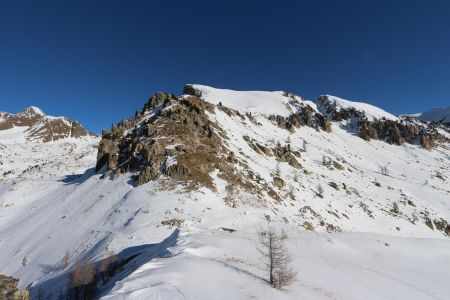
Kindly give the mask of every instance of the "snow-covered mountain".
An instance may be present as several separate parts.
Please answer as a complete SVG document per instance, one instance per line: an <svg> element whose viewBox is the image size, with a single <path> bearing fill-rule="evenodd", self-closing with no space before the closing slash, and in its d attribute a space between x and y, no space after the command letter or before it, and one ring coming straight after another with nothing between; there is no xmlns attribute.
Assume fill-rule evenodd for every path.
<svg viewBox="0 0 450 300"><path fill-rule="evenodd" d="M2 141L7 142L12 140L13 142L36 141L49 142L71 137L75 138L92 135L91 133L87 132L79 122L71 120L65 117L56 117L45 115L42 110L33 106L31 106L16 114L13 114L4 112L0 112L0 134L2 134Z"/></svg>
<svg viewBox="0 0 450 300"><path fill-rule="evenodd" d="M157 92L136 115L104 131L101 138L89 136L46 143L11 139L15 127L0 133L0 146L8 150L1 152L0 212L0 273L20 278L20 288L28 287L34 297L56 297L66 293L68 275L80 259L89 259L99 267L114 253L120 265L106 283L98 282L98 295L104 299L362 299L445 299L450 292L448 281L450 277L450 187L450 131L445 125L420 121L412 117L398 117L373 106L325 95L312 102L286 92L234 91L196 85L186 85L182 96ZM269 220L272 227L283 228L290 234L286 245L296 258L293 264L299 278L285 291L278 291L267 284L257 248L258 231L266 227ZM60 265L65 253L69 253L67 268Z"/></svg>
<svg viewBox="0 0 450 300"><path fill-rule="evenodd" d="M437 108L418 114L417 117L418 118L422 120L428 121L432 121L444 123L450 123L450 107L446 107L448 108Z"/></svg>

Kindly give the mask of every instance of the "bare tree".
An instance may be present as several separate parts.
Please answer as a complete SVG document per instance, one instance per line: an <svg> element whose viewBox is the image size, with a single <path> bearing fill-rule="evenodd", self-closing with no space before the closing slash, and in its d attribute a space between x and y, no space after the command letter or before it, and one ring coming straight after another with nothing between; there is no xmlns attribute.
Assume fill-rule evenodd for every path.
<svg viewBox="0 0 450 300"><path fill-rule="evenodd" d="M322 195L324 192L324 190L321 184L319 183L317 187L318 193L320 195Z"/></svg>
<svg viewBox="0 0 450 300"><path fill-rule="evenodd" d="M258 249L265 259L265 265L267 269L269 277L268 281L274 288L281 289L291 284L295 280L296 274L290 266L292 261L292 257L283 243L288 237L284 231L279 232L269 227L268 229L259 233L260 237L260 243L261 249Z"/></svg>
<svg viewBox="0 0 450 300"><path fill-rule="evenodd" d="M304 152L308 151L307 150L307 141L305 140L303 140L303 147L302 147Z"/></svg>
<svg viewBox="0 0 450 300"><path fill-rule="evenodd" d="M82 299L86 300L93 299L95 295L96 289L96 269L94 265L91 261L87 260L82 260L76 264L69 277L70 285L73 290L74 295L76 299Z"/></svg>
<svg viewBox="0 0 450 300"><path fill-rule="evenodd" d="M43 300L45 298L45 294L42 288L39 288L38 291L37 299L39 300Z"/></svg>
<svg viewBox="0 0 450 300"><path fill-rule="evenodd" d="M60 263L61 268L63 269L67 269L68 265L69 267L70 254L69 250L66 250L66 251Z"/></svg>
<svg viewBox="0 0 450 300"><path fill-rule="evenodd" d="M387 167L385 166L380 166L380 170L382 174L383 175L387 176L389 172Z"/></svg>
<svg viewBox="0 0 450 300"><path fill-rule="evenodd" d="M279 163L277 163L276 167L276 171L275 171L277 176L280 176L281 174L281 169Z"/></svg>
<svg viewBox="0 0 450 300"><path fill-rule="evenodd" d="M287 138L287 141L286 141L289 145L291 143L291 139L290 134Z"/></svg>
<svg viewBox="0 0 450 300"><path fill-rule="evenodd" d="M114 272L117 266L117 260L118 262L117 256L112 251L108 251L107 258L106 258L101 262L100 269L99 271L102 279L103 284L104 284L108 281L110 277L114 275Z"/></svg>
<svg viewBox="0 0 450 300"><path fill-rule="evenodd" d="M297 172L294 173L294 178L293 178L295 182L299 182L299 176Z"/></svg>
<svg viewBox="0 0 450 300"><path fill-rule="evenodd" d="M392 207L391 212L395 214L399 214L400 212L399 206L398 206L397 202L393 202L393 203Z"/></svg>

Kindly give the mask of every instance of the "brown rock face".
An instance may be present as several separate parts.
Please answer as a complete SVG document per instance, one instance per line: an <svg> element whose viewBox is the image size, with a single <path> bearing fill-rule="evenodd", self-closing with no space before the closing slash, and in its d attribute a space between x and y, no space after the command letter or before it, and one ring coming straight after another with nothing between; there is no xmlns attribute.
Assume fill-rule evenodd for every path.
<svg viewBox="0 0 450 300"><path fill-rule="evenodd" d="M138 172L136 180L139 185L164 175L176 180L186 180L207 185L212 183L209 173L216 169L223 169L225 164L233 162L230 160L221 160L217 158L223 153L221 140L217 134L221 130L212 124L205 113L214 111L214 106L194 96L178 98L172 94L158 93L151 97L141 112L133 118L113 126L110 131L104 131L102 135L103 138L99 145L96 170L100 170L105 165L107 170L120 173L133 172Z"/></svg>
<svg viewBox="0 0 450 300"><path fill-rule="evenodd" d="M110 139L102 139L99 145L98 149L97 158L96 171L99 171L102 166L106 164L107 164L107 169L110 170L114 169L117 165L118 155L118 148L114 141Z"/></svg>
<svg viewBox="0 0 450 300"><path fill-rule="evenodd" d="M386 137L386 141L391 144L399 145L403 144L403 138L398 127L395 124L389 123L388 124L385 135Z"/></svg>
<svg viewBox="0 0 450 300"><path fill-rule="evenodd" d="M430 149L434 147L435 145L435 144L432 138L426 134L422 134L420 137L420 143L422 147L426 149Z"/></svg>
<svg viewBox="0 0 450 300"><path fill-rule="evenodd" d="M371 140L372 139L378 139L378 134L375 128L373 128L371 122L366 121L368 120L362 120L364 121L360 121L358 125L359 127L358 136L367 141Z"/></svg>
<svg viewBox="0 0 450 300"><path fill-rule="evenodd" d="M51 117L44 115L38 108L30 107L17 114L4 113L0 113L0 130L6 130L15 127L28 127L25 131L27 141L28 140L36 140L46 142L55 141L60 139L72 137L77 138L84 136L90 135L79 122L70 120L70 119L62 117Z"/></svg>
<svg viewBox="0 0 450 300"><path fill-rule="evenodd" d="M291 131L301 126L306 126L318 129L320 128L327 132L331 132L331 123L326 117L319 113L309 106L299 106L297 112L290 115L287 118L282 116L271 116L269 119L276 123L279 127Z"/></svg>

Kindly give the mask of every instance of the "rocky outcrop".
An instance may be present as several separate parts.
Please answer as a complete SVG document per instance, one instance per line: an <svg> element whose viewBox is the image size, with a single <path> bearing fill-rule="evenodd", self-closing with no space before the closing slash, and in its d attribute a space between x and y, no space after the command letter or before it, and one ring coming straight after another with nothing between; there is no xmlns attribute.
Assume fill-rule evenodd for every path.
<svg viewBox="0 0 450 300"><path fill-rule="evenodd" d="M438 141L446 141L445 137L437 132L433 124L425 122L419 122L413 118L408 116L399 118L398 120L389 120L383 117L377 119L369 120L363 111L359 111L353 107L337 107L335 103L329 99L329 96L320 96L316 101L322 112L325 117L332 121L339 121L341 126L348 127L352 132L356 123L356 132L359 137L367 141L374 139L379 139L385 141L390 144L397 145L401 145L405 142L412 144L418 144L427 149L435 147ZM321 126L326 131L327 126Z"/></svg>
<svg viewBox="0 0 450 300"><path fill-rule="evenodd" d="M432 137L427 134L422 133L420 136L420 143L422 147L426 149L430 149L434 147L435 147L436 143L434 141Z"/></svg>
<svg viewBox="0 0 450 300"><path fill-rule="evenodd" d="M183 89L183 94L188 95L195 96L201 98L202 96L202 94L200 90L196 89L191 85L190 84L186 84Z"/></svg>
<svg viewBox="0 0 450 300"><path fill-rule="evenodd" d="M293 152L289 144L285 146L278 145L273 149L272 150L273 153L276 157L279 162L286 162L293 167L297 169L301 169L303 167L302 166L297 160L293 154ZM296 152L298 156L299 156L299 152Z"/></svg>
<svg viewBox="0 0 450 300"><path fill-rule="evenodd" d="M101 141L99 145L96 170L100 170L103 166L107 172L112 172L117 175L129 172L137 172L136 180L138 184L143 184L164 175L176 180L185 180L195 184L211 184L209 173L216 169L225 169L224 165L234 162L226 159L222 160L217 158L225 153L221 140L217 133L221 130L207 118L206 111L213 112L215 106L195 96L179 97L166 93L157 93L149 99L142 110L134 117L112 126L111 130L103 132Z"/></svg>
<svg viewBox="0 0 450 300"><path fill-rule="evenodd" d="M352 107L348 108L342 108L337 109L336 105L331 101L329 100L329 96L325 95L320 95L316 101L316 102L323 112L326 117L332 121L340 121L349 120L353 118L360 119L364 118L364 112L359 111Z"/></svg>
<svg viewBox="0 0 450 300"><path fill-rule="evenodd" d="M390 144L401 145L403 142L403 138L399 129L394 122L388 121L389 122L385 122L384 130L382 134L383 137L386 137L386 141Z"/></svg>
<svg viewBox="0 0 450 300"><path fill-rule="evenodd" d="M369 141L372 139L378 139L378 133L376 129L372 127L372 123L367 121L368 120L363 120L358 123L359 128L358 131L358 136L367 141Z"/></svg>
<svg viewBox="0 0 450 300"><path fill-rule="evenodd" d="M314 110L311 106L307 105L299 105L296 112L292 114L287 117L273 115L268 118L275 123L281 128L288 130L292 132L296 128L298 128L302 126L306 126L314 128L319 129L319 128L327 132L331 132L331 124L329 120L324 116L318 112Z"/></svg>
<svg viewBox="0 0 450 300"><path fill-rule="evenodd" d="M96 171L99 171L102 166L106 165L107 169L110 170L116 168L118 159L118 147L112 139L104 138L103 138L99 144L98 148L96 168Z"/></svg>
<svg viewBox="0 0 450 300"><path fill-rule="evenodd" d="M28 291L24 290L19 291L17 287L19 280L10 276L0 275L0 299L9 300L27 300L29 299L29 295Z"/></svg>

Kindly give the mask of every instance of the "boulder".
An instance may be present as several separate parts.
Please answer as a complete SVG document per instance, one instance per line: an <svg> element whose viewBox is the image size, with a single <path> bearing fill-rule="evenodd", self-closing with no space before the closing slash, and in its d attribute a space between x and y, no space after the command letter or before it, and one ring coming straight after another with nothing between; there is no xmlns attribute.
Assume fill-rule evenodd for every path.
<svg viewBox="0 0 450 300"><path fill-rule="evenodd" d="M96 171L99 171L106 163L107 165L107 170L111 170L115 168L117 165L117 160L118 148L114 141L109 139L103 139L99 144L98 150L97 157Z"/></svg>
<svg viewBox="0 0 450 300"><path fill-rule="evenodd" d="M430 149L434 147L435 145L434 141L433 141L432 137L427 134L423 133L421 133L420 136L420 143L422 147L426 149Z"/></svg>
<svg viewBox="0 0 450 300"><path fill-rule="evenodd" d="M146 183L159 177L159 173L158 169L154 167L148 166L139 174L137 182L139 186L140 185Z"/></svg>
<svg viewBox="0 0 450 300"><path fill-rule="evenodd" d="M170 177L174 179L183 179L188 177L190 173L189 169L188 168L184 166L179 164L175 164L165 168L165 174Z"/></svg>
<svg viewBox="0 0 450 300"><path fill-rule="evenodd" d="M275 176L274 178L273 176L273 181L276 186L280 188L281 188L285 186L285 184L284 180L279 177Z"/></svg>

